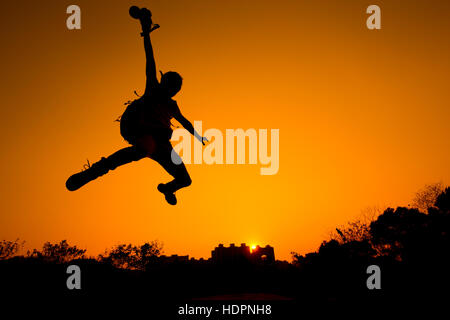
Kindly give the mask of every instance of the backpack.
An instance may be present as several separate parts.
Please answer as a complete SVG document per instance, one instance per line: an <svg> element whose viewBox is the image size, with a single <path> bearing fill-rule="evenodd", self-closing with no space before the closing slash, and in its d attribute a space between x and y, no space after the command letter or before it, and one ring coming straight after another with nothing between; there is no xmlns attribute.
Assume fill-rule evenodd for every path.
<svg viewBox="0 0 450 320"><path fill-rule="evenodd" d="M170 140L172 134L171 123L167 124L161 122L161 112L156 108L158 107L155 103L151 103L146 96L141 96L137 99L125 103L127 106L122 116L117 119L120 123L120 133L125 140L131 144L136 144L137 139L143 136L149 134L158 140Z"/></svg>
<svg viewBox="0 0 450 320"><path fill-rule="evenodd" d="M124 112L118 121L120 122L120 132L123 138L130 143L133 144L140 135L144 125L144 113L145 105L143 97L125 103L127 106Z"/></svg>

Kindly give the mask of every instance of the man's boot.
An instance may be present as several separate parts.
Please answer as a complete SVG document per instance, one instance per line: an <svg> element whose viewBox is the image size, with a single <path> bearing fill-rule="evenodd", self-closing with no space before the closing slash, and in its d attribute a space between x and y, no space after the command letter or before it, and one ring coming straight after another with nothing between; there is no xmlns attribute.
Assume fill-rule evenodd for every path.
<svg viewBox="0 0 450 320"><path fill-rule="evenodd" d="M88 163L87 167L82 171L71 176L66 182L66 188L70 191L74 191L80 188L89 182L105 174L112 169L110 162L107 158L102 158L101 160L91 165Z"/></svg>

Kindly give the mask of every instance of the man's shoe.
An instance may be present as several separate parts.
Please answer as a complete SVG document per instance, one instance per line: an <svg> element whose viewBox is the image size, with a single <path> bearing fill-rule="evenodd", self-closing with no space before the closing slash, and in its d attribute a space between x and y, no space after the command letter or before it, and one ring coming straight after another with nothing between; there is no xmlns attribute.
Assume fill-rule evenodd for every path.
<svg viewBox="0 0 450 320"><path fill-rule="evenodd" d="M175 194L167 190L167 189L165 184L159 184L157 188L161 193L163 193L167 202L172 205L176 205L177 204L177 200Z"/></svg>

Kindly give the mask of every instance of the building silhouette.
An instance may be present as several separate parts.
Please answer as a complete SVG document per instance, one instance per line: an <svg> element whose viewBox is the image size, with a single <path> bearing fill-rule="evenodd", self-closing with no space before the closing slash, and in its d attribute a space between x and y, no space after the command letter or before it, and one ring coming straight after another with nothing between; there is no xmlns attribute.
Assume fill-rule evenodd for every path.
<svg viewBox="0 0 450 320"><path fill-rule="evenodd" d="M245 262L245 261L254 263L263 262L275 262L274 248L268 245L264 247L256 246L253 250L243 242L240 246L236 246L232 242L229 247L225 247L223 244L219 244L219 246L214 249L211 254L211 258L212 262L220 264L225 263L236 263Z"/></svg>
<svg viewBox="0 0 450 320"><path fill-rule="evenodd" d="M162 255L159 257L159 261L165 263L181 263L181 262L185 263L189 261L189 256L187 255L184 256L176 255L175 254L170 256Z"/></svg>
<svg viewBox="0 0 450 320"><path fill-rule="evenodd" d="M201 264L206 263L223 264L256 263L270 263L275 262L274 248L268 245L264 247L257 246L253 248L243 243L239 246L235 246L232 242L229 247L225 247L223 244L219 244L215 249L211 251L211 257L207 259L199 258L201 259L190 258L189 255L178 255L174 254L169 256L162 255L157 258L158 262L163 264L184 263L190 263Z"/></svg>

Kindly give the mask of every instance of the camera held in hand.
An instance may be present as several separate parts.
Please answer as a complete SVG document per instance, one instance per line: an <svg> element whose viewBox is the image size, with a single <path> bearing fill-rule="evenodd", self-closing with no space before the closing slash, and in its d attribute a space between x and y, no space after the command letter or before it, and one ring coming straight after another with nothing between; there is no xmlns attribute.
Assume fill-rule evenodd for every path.
<svg viewBox="0 0 450 320"><path fill-rule="evenodd" d="M132 18L137 19L141 22L143 32L150 32L160 27L156 24L152 24L152 15L150 10L146 8L140 8L136 6L131 6L129 10L129 13Z"/></svg>

